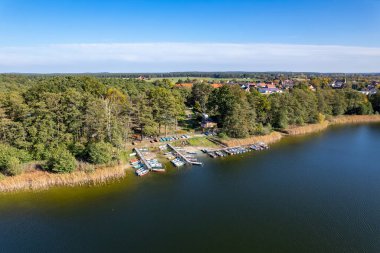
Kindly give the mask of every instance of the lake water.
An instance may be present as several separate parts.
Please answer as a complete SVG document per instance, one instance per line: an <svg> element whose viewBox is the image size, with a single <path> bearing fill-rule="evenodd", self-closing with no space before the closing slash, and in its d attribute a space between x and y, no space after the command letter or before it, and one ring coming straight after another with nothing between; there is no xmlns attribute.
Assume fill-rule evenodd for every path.
<svg viewBox="0 0 380 253"><path fill-rule="evenodd" d="M204 157L205 166L171 170L165 174L153 174L143 178L137 178L131 174L125 180L99 187L60 188L38 193L25 193L0 196L0 252L201 252L303 252L380 252L380 125L351 126L332 128L325 132L304 137L290 137L272 146L271 150L258 153L250 153L243 156L214 160Z"/></svg>

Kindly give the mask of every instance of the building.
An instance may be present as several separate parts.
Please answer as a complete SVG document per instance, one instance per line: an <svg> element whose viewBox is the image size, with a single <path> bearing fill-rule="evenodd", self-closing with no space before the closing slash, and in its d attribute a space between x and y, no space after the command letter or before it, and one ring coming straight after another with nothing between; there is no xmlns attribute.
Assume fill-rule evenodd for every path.
<svg viewBox="0 0 380 253"><path fill-rule="evenodd" d="M377 93L377 89L375 88L371 88L373 89L363 89L359 91L361 93L368 96L371 95L373 95Z"/></svg>
<svg viewBox="0 0 380 253"><path fill-rule="evenodd" d="M292 80L288 80L290 79L282 81L281 82L280 84L283 89L289 89L294 87L294 81Z"/></svg>
<svg viewBox="0 0 380 253"><path fill-rule="evenodd" d="M201 126L203 129L213 129L217 128L217 123L215 122L211 119L210 118L208 114L203 113L202 115L202 119Z"/></svg>
<svg viewBox="0 0 380 253"><path fill-rule="evenodd" d="M177 86L175 87L186 88L191 89L193 87L193 83L180 83L175 85Z"/></svg>
<svg viewBox="0 0 380 253"><path fill-rule="evenodd" d="M329 85L334 89L343 89L346 85L346 79L342 80L336 80L332 83Z"/></svg>
<svg viewBox="0 0 380 253"><path fill-rule="evenodd" d="M312 85L310 85L308 86L309 90L310 90L314 92L316 91L316 88Z"/></svg>
<svg viewBox="0 0 380 253"><path fill-rule="evenodd" d="M247 92L251 91L250 90L250 86L248 84L244 84L240 86L242 90L246 91Z"/></svg>
<svg viewBox="0 0 380 253"><path fill-rule="evenodd" d="M278 93L282 93L282 90L281 90L277 88L258 88L258 91L262 94L269 94Z"/></svg>
<svg viewBox="0 0 380 253"><path fill-rule="evenodd" d="M224 85L220 83L214 83L210 85L214 88L220 88Z"/></svg>
<svg viewBox="0 0 380 253"><path fill-rule="evenodd" d="M213 129L217 128L217 123L209 120L201 123L201 127L204 129Z"/></svg>

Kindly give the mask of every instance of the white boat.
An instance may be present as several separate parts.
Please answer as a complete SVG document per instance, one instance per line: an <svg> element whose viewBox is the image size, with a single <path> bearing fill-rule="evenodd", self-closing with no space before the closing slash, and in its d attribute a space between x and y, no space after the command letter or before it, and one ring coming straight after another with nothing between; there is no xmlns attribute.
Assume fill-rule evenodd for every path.
<svg viewBox="0 0 380 253"><path fill-rule="evenodd" d="M149 173L149 170L143 169L138 169L137 171L136 169L136 174L139 176L143 176Z"/></svg>
<svg viewBox="0 0 380 253"><path fill-rule="evenodd" d="M165 172L167 171L163 168L152 168L152 171L157 172Z"/></svg>
<svg viewBox="0 0 380 253"><path fill-rule="evenodd" d="M171 161L176 167L180 167L185 165L185 163L179 159L178 158Z"/></svg>

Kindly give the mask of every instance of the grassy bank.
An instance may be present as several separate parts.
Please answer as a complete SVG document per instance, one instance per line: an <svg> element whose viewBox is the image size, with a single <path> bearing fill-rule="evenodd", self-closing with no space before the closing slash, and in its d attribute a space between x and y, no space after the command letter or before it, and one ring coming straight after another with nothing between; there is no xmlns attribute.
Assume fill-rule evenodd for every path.
<svg viewBox="0 0 380 253"><path fill-rule="evenodd" d="M181 140L173 142L173 145L178 146L183 146L184 141L185 142L188 144L185 144L191 146L195 147L210 148L214 148L218 147L215 143L211 142L207 137L196 137L185 140Z"/></svg>
<svg viewBox="0 0 380 253"><path fill-rule="evenodd" d="M96 185L102 184L115 179L121 178L125 176L125 166L120 165L120 166L109 167L105 168L99 168L92 172L87 172L79 171L67 174L55 174L43 171L39 171L37 170L12 177L6 177L0 180L0 192L13 192L17 191L40 190L47 189L51 187L64 186L73 186Z"/></svg>

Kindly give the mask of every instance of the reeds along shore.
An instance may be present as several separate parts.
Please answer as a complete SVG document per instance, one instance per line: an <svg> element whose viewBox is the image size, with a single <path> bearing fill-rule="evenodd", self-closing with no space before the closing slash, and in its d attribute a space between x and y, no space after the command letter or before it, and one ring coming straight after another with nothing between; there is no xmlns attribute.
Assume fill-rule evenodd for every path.
<svg viewBox="0 0 380 253"><path fill-rule="evenodd" d="M363 123L380 122L380 115L352 115L348 116L341 116L333 118L328 121L327 120L321 123L314 124L310 124L303 126L297 126L288 128L283 131L284 134L289 135L300 135L318 132L322 131L326 129L331 125ZM234 139L224 140L220 142L225 145L230 147L235 146L242 146L247 145L258 142L264 142L270 144L278 141L282 139L283 134L276 132L272 132L271 134L262 136L255 136L247 138L241 139Z"/></svg>
<svg viewBox="0 0 380 253"><path fill-rule="evenodd" d="M380 115L353 115L351 116L344 116L336 117L330 120L330 124L334 125L341 124L348 124L363 123L380 122Z"/></svg>
<svg viewBox="0 0 380 253"><path fill-rule="evenodd" d="M273 132L269 134L262 136L253 136L248 138L240 139L234 139L222 140L221 143L229 147L241 146L250 145L254 143L261 142L263 142L269 144L279 141L283 136L281 133L277 132Z"/></svg>
<svg viewBox="0 0 380 253"><path fill-rule="evenodd" d="M42 171L35 171L30 173L26 173L18 176L13 177L9 177L0 181L0 192L13 192L17 191L40 190L47 189L51 187L64 186L72 186L93 185L97 185L105 183L109 181L124 177L125 175L125 166L117 166L113 167L96 169L94 172L88 173L79 171L68 174L54 174Z"/></svg>
<svg viewBox="0 0 380 253"><path fill-rule="evenodd" d="M326 121L321 123L315 124L309 124L304 126L292 127L285 130L283 132L289 135L301 135L310 133L319 132L324 130L329 126L329 122Z"/></svg>

